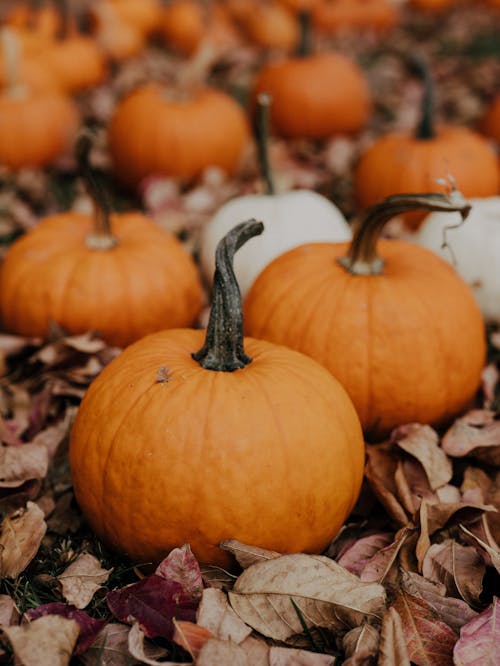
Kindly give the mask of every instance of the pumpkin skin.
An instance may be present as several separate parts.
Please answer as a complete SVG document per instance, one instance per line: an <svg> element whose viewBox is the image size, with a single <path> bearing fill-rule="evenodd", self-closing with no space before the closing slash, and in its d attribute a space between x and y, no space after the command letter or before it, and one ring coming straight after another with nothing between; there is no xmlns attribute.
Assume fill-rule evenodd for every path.
<svg viewBox="0 0 500 666"><path fill-rule="evenodd" d="M292 51L297 45L300 37L299 23L294 15L277 2L261 2L256 4L240 22L240 26L247 38L253 43L264 48Z"/></svg>
<svg viewBox="0 0 500 666"><path fill-rule="evenodd" d="M383 274L377 275L353 275L337 262L351 249L347 244L325 243L303 245L278 257L257 277L245 300L244 311L247 334L291 347L310 356L328 368L347 390L356 408L367 437L376 440L383 438L397 425L415 421L437 425L445 423L465 407L477 390L485 358L485 341L483 320L472 293L450 265L431 252L401 240L382 240L377 243L377 253L384 262Z"/></svg>
<svg viewBox="0 0 500 666"><path fill-rule="evenodd" d="M207 369L191 356L205 338L203 331L176 329L151 335L128 348L103 371L84 396L71 434L70 461L76 498L93 530L110 546L125 553L134 561L159 561L174 547L189 542L199 562L230 567L231 557L216 546L224 539L235 537L244 542L284 552L322 552L351 510L357 498L363 475L364 447L358 418L344 390L323 367L297 352L262 341L245 339L244 346L253 359L237 369L225 371ZM168 366L168 381L158 381L159 368Z"/></svg>
<svg viewBox="0 0 500 666"><path fill-rule="evenodd" d="M313 26L327 33L335 33L340 30L365 29L384 31L392 29L399 22L399 13L397 7L388 0L324 0L315 7L312 16Z"/></svg>
<svg viewBox="0 0 500 666"><path fill-rule="evenodd" d="M46 337L52 320L72 335L90 330L98 330L110 344L123 346L147 334L165 327L185 326L192 324L201 309L202 293L196 266L178 240L138 213L114 214L111 220L118 245L109 249L98 249L86 246L86 241L93 236L94 221L93 216L69 212L48 217L11 245L0 270L0 314L5 329L22 335Z"/></svg>
<svg viewBox="0 0 500 666"><path fill-rule="evenodd" d="M108 128L108 137L114 172L119 180L125 184L135 187L146 176L157 174L188 179L196 177L208 166L215 165L232 174L237 168L249 136L248 122L244 113L235 100L224 93L210 88L202 89L183 99L169 98L167 90L157 84L148 84L135 90L118 105Z"/></svg>
<svg viewBox="0 0 500 666"><path fill-rule="evenodd" d="M492 137L500 145L500 93L497 94L488 107L482 121L481 129L486 135Z"/></svg>
<svg viewBox="0 0 500 666"><path fill-rule="evenodd" d="M268 64L259 72L254 83L253 93L254 99L262 92L268 92L274 100L271 110L271 128L279 135L290 138L297 137L316 139L322 139L338 133L354 133L361 129L371 114L371 94L367 83L362 72L354 61L339 53L326 52L302 57L291 57L278 62Z"/></svg>
<svg viewBox="0 0 500 666"><path fill-rule="evenodd" d="M497 268L500 256L500 196L469 200L472 206L471 212L466 220L461 223L459 214L447 215L440 213L433 213L427 216L419 229L407 238L412 242L432 250L444 259L452 263L457 271L472 290L487 323L500 323L500 273ZM449 248L442 248L445 233Z"/></svg>
<svg viewBox="0 0 500 666"><path fill-rule="evenodd" d="M75 33L69 35L63 39L54 41L38 56L42 64L50 70L59 82L62 89L70 94L79 93L93 86L98 85L104 81L107 75L107 66L104 52L98 45L93 38Z"/></svg>

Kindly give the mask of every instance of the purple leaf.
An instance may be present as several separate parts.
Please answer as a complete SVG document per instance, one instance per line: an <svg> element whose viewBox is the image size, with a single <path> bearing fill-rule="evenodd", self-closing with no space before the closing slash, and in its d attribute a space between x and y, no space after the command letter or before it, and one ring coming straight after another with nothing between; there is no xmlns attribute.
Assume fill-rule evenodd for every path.
<svg viewBox="0 0 500 666"><path fill-rule="evenodd" d="M461 628L459 639L455 645L453 654L455 666L490 666L500 663L500 624L498 599L494 598L492 605L471 621Z"/></svg>
<svg viewBox="0 0 500 666"><path fill-rule="evenodd" d="M173 635L173 618L195 622L198 602L186 593L182 585L175 581L170 581L156 574L152 574L138 582L108 593L107 598L108 606L113 614L118 620L131 624L136 620L147 637L162 637L171 639Z"/></svg>
<svg viewBox="0 0 500 666"><path fill-rule="evenodd" d="M26 612L27 617L33 620L46 615L59 615L77 622L80 628L80 632L76 646L75 653L79 654L85 652L95 640L97 635L106 623L106 620L98 620L89 616L85 611L79 610L73 606L60 602L54 602L39 606Z"/></svg>
<svg viewBox="0 0 500 666"><path fill-rule="evenodd" d="M203 580L198 562L192 552L188 543L179 548L173 549L167 557L160 563L155 572L159 576L169 581L179 583L183 588L186 595L196 601L200 602L203 591Z"/></svg>

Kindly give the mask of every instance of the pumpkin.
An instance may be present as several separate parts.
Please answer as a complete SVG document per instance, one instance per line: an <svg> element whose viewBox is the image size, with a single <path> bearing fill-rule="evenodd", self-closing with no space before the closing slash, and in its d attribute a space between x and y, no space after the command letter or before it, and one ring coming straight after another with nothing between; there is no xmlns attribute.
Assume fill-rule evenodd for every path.
<svg viewBox="0 0 500 666"><path fill-rule="evenodd" d="M500 323L500 274L497 267L500 259L500 196L480 199L471 199L472 210L467 219L462 222L456 213L452 216L436 213L428 215L419 229L407 239L424 247L431 249L454 265L457 271L471 288L487 323Z"/></svg>
<svg viewBox="0 0 500 666"><path fill-rule="evenodd" d="M327 33L335 33L340 30L366 29L384 31L391 29L399 22L399 12L395 4L389 0L322 0L315 8L312 14L312 20L315 27Z"/></svg>
<svg viewBox="0 0 500 666"><path fill-rule="evenodd" d="M97 42L107 56L114 61L120 61L138 55L145 47L145 34L132 24L123 19L116 10L114 4L108 1L104 1L92 7L90 16L93 24L93 33Z"/></svg>
<svg viewBox="0 0 500 666"><path fill-rule="evenodd" d="M239 24L245 36L253 43L264 48L279 49L291 51L298 45L300 34L298 21L292 13L277 2L271 2L261 1L253 6Z"/></svg>
<svg viewBox="0 0 500 666"><path fill-rule="evenodd" d="M14 171L27 167L43 167L53 162L70 148L79 126L79 116L77 108L69 98L57 90L43 85L43 74L37 81L38 85L30 85L30 76L37 73L32 71L27 76L27 70L22 68L19 59L19 42L9 28L4 28L1 32L1 39L4 58L4 85L0 93L0 163Z"/></svg>
<svg viewBox="0 0 500 666"><path fill-rule="evenodd" d="M415 59L414 64L419 75L424 81L424 93L422 99L421 119L415 132L399 131L389 133L378 138L360 157L354 176L355 197L360 208L365 208L375 204L380 199L397 193L412 192L446 191L450 175L459 189L466 197L485 197L497 194L500 187L500 169L495 153L487 140L478 133L465 127L444 124L435 126L433 115L433 88L430 76L424 64ZM405 223L411 228L417 228L425 215L419 212L404 216Z"/></svg>
<svg viewBox="0 0 500 666"><path fill-rule="evenodd" d="M210 283L214 270L214 257L217 244L234 225L235 221L252 215L265 223L266 232L243 247L235 258L234 268L243 297L259 273L276 257L290 249L307 242L324 241L343 241L351 238L350 227L339 209L327 199L316 192L303 189L279 193L275 193L267 149L267 119L271 103L270 96L261 93L258 102L258 140L261 174L267 188L266 194L252 194L234 198L225 203L209 221L203 229L200 247L200 263L206 280Z"/></svg>
<svg viewBox="0 0 500 666"><path fill-rule="evenodd" d="M243 337L240 295L231 265L234 252L249 238L262 231L262 224L252 221L236 226L218 246L211 313L207 332L183 328L150 335L126 349L104 369L88 390L80 406L71 435L70 464L76 499L93 530L103 541L137 561L159 562L173 548L188 542L199 562L228 567L231 561L228 554L217 547L221 541L232 537L253 545L285 552L322 552L351 511L358 496L363 474L364 446L359 421L346 392L323 367L297 352L267 342Z"/></svg>
<svg viewBox="0 0 500 666"><path fill-rule="evenodd" d="M302 36L299 48L299 55L287 57L275 62L268 63L257 74L253 87L253 95L254 101L260 92L268 92L272 97L271 124L274 131L284 137L299 137L313 139L322 139L338 133L356 133L367 121L371 112L371 94L363 73L356 63L345 55L331 51L313 54L308 53L308 16L301 14Z"/></svg>
<svg viewBox="0 0 500 666"><path fill-rule="evenodd" d="M121 182L134 187L147 176L155 174L191 179L200 174L206 167L214 165L229 173L234 173L239 165L242 153L249 139L248 123L245 114L236 101L226 93L208 87L197 89L185 94L158 84L147 84L139 87L118 104L108 127L108 138L114 173Z"/></svg>
<svg viewBox="0 0 500 666"><path fill-rule="evenodd" d="M16 2L16 5L9 10L5 19L5 24L16 28L38 34L49 39L54 38L60 28L61 18L56 8L48 4L40 6L34 7L27 2Z"/></svg>
<svg viewBox="0 0 500 666"><path fill-rule="evenodd" d="M500 93L498 93L487 107L481 125L481 129L487 136L492 137L500 146Z"/></svg>
<svg viewBox="0 0 500 666"><path fill-rule="evenodd" d="M10 27L4 27L0 29L0 87L11 85L14 81L16 86L22 85L27 87L31 90L51 90L60 89L60 86L51 73L42 65L37 62L36 57L28 56L24 53L23 44L18 32Z"/></svg>
<svg viewBox="0 0 500 666"><path fill-rule="evenodd" d="M146 37L157 31L162 12L161 0L109 0L120 19L134 27Z"/></svg>
<svg viewBox="0 0 500 666"><path fill-rule="evenodd" d="M485 337L482 317L471 291L450 265L430 251L401 240L378 238L387 219L409 210L416 209L468 212L469 204L455 191L450 197L440 194L395 195L384 200L369 210L355 228L352 243L320 243L303 245L278 257L260 273L247 295L244 307L247 334L296 349L322 363L346 388L356 408L367 437L376 440L385 437L395 426L414 421L440 426L461 411L473 397L479 385L485 354Z"/></svg>
<svg viewBox="0 0 500 666"><path fill-rule="evenodd" d="M438 12L449 8L457 4L455 0L410 0L409 4L416 9L431 13Z"/></svg>
<svg viewBox="0 0 500 666"><path fill-rule="evenodd" d="M70 211L49 216L11 245L0 268L0 313L4 328L14 333L30 336L47 336L52 321L72 335L95 329L111 344L123 346L149 333L164 328L193 324L201 308L202 292L196 266L177 239L140 213L109 214L106 208L97 207L94 216ZM82 165L88 160L86 144L79 141ZM88 163L84 168L90 178ZM92 191L96 200L97 195L94 187Z"/></svg>

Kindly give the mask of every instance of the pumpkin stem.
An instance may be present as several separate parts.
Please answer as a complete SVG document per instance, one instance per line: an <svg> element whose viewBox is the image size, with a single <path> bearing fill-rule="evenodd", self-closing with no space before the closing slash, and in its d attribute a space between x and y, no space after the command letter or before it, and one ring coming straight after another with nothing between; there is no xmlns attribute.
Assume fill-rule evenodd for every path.
<svg viewBox="0 0 500 666"><path fill-rule="evenodd" d="M415 138L419 140L427 140L435 138L434 119L435 103L434 88L432 78L430 74L428 66L422 58L415 56L410 58L410 64L414 73L423 82L423 92L422 97L420 119L415 132Z"/></svg>
<svg viewBox="0 0 500 666"><path fill-rule="evenodd" d="M70 35L71 29L72 17L72 13L70 4L70 0L54 0L56 6L61 19L59 29L56 35L56 39L60 40L64 40Z"/></svg>
<svg viewBox="0 0 500 666"><path fill-rule="evenodd" d="M307 57L311 52L311 36L312 28L311 30L312 21L311 12L308 10L300 10L298 13L299 26L300 32L296 53L297 57Z"/></svg>
<svg viewBox="0 0 500 666"><path fill-rule="evenodd" d="M20 97L24 96L26 92L26 88L19 80L19 70L21 55L21 44L15 32L10 27L3 27L0 31L0 40L5 66L5 93L10 97Z"/></svg>
<svg viewBox="0 0 500 666"><path fill-rule="evenodd" d="M256 125L256 134L259 164L261 176L266 185L266 194L273 195L275 192L274 184L269 159L268 143L269 137L269 111L272 101L272 97L268 93L264 92L258 95L257 100Z"/></svg>
<svg viewBox="0 0 500 666"><path fill-rule="evenodd" d="M450 193L445 195L440 193L414 194L402 194L389 196L368 209L364 214L355 228L353 237L346 256L337 260L349 273L357 275L377 275L382 273L384 263L377 253L377 243L384 226L391 218L410 211L419 210L451 212L459 211L464 220L469 214L471 207L458 190L452 189Z"/></svg>
<svg viewBox="0 0 500 666"><path fill-rule="evenodd" d="M91 249L107 250L117 245L118 241L113 235L110 218L111 210L102 186L96 178L90 163L90 153L92 146L92 141L88 133L82 133L76 144L75 150L79 171L84 180L88 192L94 204L94 210L95 228L93 233L87 237L86 242L87 247Z"/></svg>
<svg viewBox="0 0 500 666"><path fill-rule="evenodd" d="M244 367L253 360L245 354L243 343L243 323L241 293L234 273L233 260L235 252L251 238L262 233L264 226L262 222L251 219L236 226L223 237L216 248L216 266L214 276L210 316L206 332L205 345L191 356L205 369L226 372L230 372Z"/></svg>

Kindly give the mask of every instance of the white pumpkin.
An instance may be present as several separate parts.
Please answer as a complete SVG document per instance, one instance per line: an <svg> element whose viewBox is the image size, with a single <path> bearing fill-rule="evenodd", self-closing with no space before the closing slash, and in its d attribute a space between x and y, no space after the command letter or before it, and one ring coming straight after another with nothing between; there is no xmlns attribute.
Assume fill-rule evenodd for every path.
<svg viewBox="0 0 500 666"><path fill-rule="evenodd" d="M462 224L459 214L433 213L426 217L421 228L409 239L418 244L433 250L454 265L457 271L472 289L485 319L489 323L500 323L500 196L469 200L472 206L470 214ZM443 247L444 239L449 247Z"/></svg>
<svg viewBox="0 0 500 666"><path fill-rule="evenodd" d="M351 229L340 210L325 197L313 191L302 189L277 194L249 195L235 198L224 204L207 224L202 233L200 248L201 268L206 279L211 283L215 266L214 260L216 246L223 236L235 225L248 219L254 218L264 223L264 231L262 235L252 239L241 248L235 256L234 269L243 297L260 272L274 259L288 250L303 244L313 242L338 242L351 240Z"/></svg>

